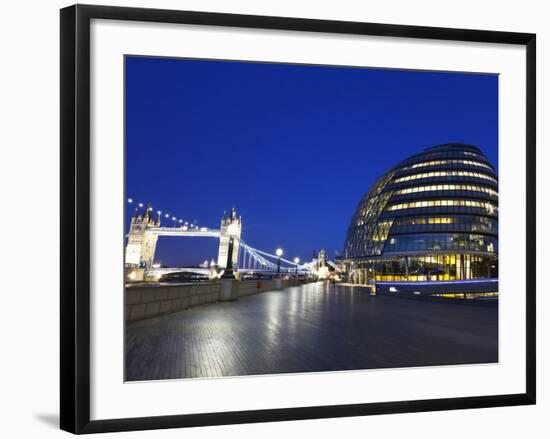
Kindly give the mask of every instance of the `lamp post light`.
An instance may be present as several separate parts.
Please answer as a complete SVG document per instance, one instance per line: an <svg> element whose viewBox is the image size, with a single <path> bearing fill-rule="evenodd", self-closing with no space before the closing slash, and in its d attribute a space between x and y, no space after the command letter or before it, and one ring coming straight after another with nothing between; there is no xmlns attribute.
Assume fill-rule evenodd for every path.
<svg viewBox="0 0 550 439"><path fill-rule="evenodd" d="M295 257L294 260L295 265L296 263L295 270L295 275L297 278L298 274L298 265L300 261L300 258L299 257Z"/></svg>
<svg viewBox="0 0 550 439"><path fill-rule="evenodd" d="M129 199L127 200L129 204L133 204L134 202L135 201L131 198L127 198ZM138 211L138 206L136 204L135 209L134 213L135 211L136 215Z"/></svg>
<svg viewBox="0 0 550 439"><path fill-rule="evenodd" d="M223 279L235 279L233 268L233 258L234 238L237 233L237 226L233 223L228 226L227 230L229 237L228 254L227 258L226 267L222 276Z"/></svg>
<svg viewBox="0 0 550 439"><path fill-rule="evenodd" d="M276 254L278 258L277 261L277 276L280 276L280 272L281 258L282 254L283 256L283 251L281 248L277 248L276 250Z"/></svg>

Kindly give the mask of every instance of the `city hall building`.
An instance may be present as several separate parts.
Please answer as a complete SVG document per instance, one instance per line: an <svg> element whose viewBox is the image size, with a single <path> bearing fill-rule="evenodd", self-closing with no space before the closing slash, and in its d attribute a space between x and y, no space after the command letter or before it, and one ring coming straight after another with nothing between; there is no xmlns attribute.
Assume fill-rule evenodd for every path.
<svg viewBox="0 0 550 439"><path fill-rule="evenodd" d="M374 285L379 292L471 298L496 296L498 289L498 180L493 166L477 146L453 143L431 147L402 161L379 178L361 200L351 220L347 233L344 252L344 259L350 283Z"/></svg>

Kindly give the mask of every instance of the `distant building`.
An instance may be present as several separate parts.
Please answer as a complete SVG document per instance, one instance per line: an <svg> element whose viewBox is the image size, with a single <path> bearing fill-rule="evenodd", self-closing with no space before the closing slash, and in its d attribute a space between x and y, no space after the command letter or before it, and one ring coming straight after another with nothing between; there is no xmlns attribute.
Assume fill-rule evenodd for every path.
<svg viewBox="0 0 550 439"><path fill-rule="evenodd" d="M461 144L447 144L431 147L402 161L379 178L361 200L352 218L348 229L343 260L347 266L351 282L362 284L401 282L411 283L494 279L498 277L498 181L494 168L478 147ZM436 283L429 291L443 293L451 291L447 286L438 288ZM488 283L475 290L491 290ZM455 285L453 292L460 293Z"/></svg>

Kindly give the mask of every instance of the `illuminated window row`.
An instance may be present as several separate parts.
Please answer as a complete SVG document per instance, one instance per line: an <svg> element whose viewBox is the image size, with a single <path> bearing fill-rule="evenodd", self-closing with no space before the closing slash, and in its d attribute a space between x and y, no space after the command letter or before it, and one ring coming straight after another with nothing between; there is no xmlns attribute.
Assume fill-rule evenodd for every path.
<svg viewBox="0 0 550 439"><path fill-rule="evenodd" d="M485 217L469 216L471 215L466 216L460 215L461 216L445 217L418 217L408 218L410 217L399 218L396 222L396 226L413 225L436 224L453 224L457 223L464 224L480 224L492 229L496 229L497 225L496 221Z"/></svg>
<svg viewBox="0 0 550 439"><path fill-rule="evenodd" d="M461 152L465 155L477 157L482 157L479 154L467 151L463 151Z"/></svg>
<svg viewBox="0 0 550 439"><path fill-rule="evenodd" d="M384 252L397 253L407 251L427 251L458 250L466 250L478 252L496 253L497 245L496 238L488 237L481 235L465 233L437 233L422 234L413 234L391 237L385 246Z"/></svg>
<svg viewBox="0 0 550 439"><path fill-rule="evenodd" d="M444 191L457 190L472 191L483 192L491 195L498 196L497 191L487 187L477 186L473 185L457 184L442 184L438 185L434 185L420 186L409 188L401 189L394 192L397 195L406 194L429 191Z"/></svg>
<svg viewBox="0 0 550 439"><path fill-rule="evenodd" d="M404 170L417 168L422 167L436 166L440 165L459 164L469 165L481 167L491 170L493 169L485 163L470 160L450 159L448 160L437 160L417 163L407 166L403 168Z"/></svg>
<svg viewBox="0 0 550 439"><path fill-rule="evenodd" d="M480 173L467 171L435 171L433 172L423 173L406 176L395 179L393 182L396 183L413 180L420 179L435 177L455 176L459 176L474 177L485 179L492 181L496 183L497 181L496 179L488 175Z"/></svg>
<svg viewBox="0 0 550 439"><path fill-rule="evenodd" d="M453 150L455 151L441 151L421 154L413 156L409 160L420 158L425 159L442 159L440 160L451 158L455 158L458 156L466 156L483 160L486 160L486 157L477 153L466 151L459 151Z"/></svg>
<svg viewBox="0 0 550 439"><path fill-rule="evenodd" d="M496 206L492 203L474 200L428 200L424 201L418 201L395 204L388 206L387 210L391 211L414 208L430 207L449 206L474 207L483 208L492 213L496 211Z"/></svg>
<svg viewBox="0 0 550 439"><path fill-rule="evenodd" d="M455 218L449 217L429 217L427 218L404 218L403 220L399 221L399 225L415 225L436 224L451 224L455 222Z"/></svg>
<svg viewBox="0 0 550 439"><path fill-rule="evenodd" d="M370 278L379 281L434 281L489 278L494 278L498 276L498 267L495 258L481 255L469 254L454 254L445 253L434 255L423 255L400 256L390 260L385 260L358 262L350 270L355 281L362 280L367 282Z"/></svg>

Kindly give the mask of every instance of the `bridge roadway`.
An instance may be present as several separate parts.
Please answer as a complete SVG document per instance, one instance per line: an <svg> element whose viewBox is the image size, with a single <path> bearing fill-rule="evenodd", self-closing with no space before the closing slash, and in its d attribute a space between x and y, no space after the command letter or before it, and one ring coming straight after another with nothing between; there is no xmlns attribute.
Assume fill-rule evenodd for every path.
<svg viewBox="0 0 550 439"><path fill-rule="evenodd" d="M128 324L126 330L126 377L127 381L203 377L210 377L419 366L483 363L498 362L498 307L427 302L384 296L370 296L365 288L317 283L257 294L234 301L198 306L184 311Z"/></svg>
<svg viewBox="0 0 550 439"><path fill-rule="evenodd" d="M174 236L201 237L207 237L220 238L220 230L203 228L197 229L190 228L184 227L148 227L147 230L149 232L159 236Z"/></svg>

